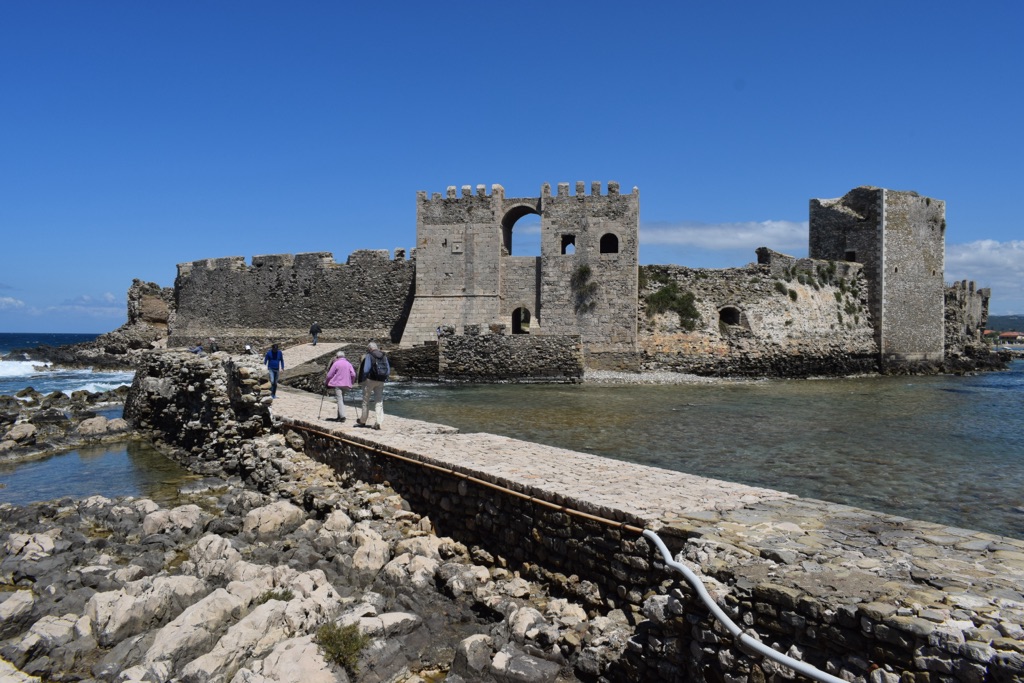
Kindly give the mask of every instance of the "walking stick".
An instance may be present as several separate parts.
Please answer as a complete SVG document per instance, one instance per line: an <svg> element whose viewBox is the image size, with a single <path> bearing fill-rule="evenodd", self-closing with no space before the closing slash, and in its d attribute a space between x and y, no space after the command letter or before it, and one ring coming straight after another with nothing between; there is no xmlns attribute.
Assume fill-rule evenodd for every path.
<svg viewBox="0 0 1024 683"><path fill-rule="evenodd" d="M318 415L317 419L319 420L321 415L323 403L326 396L326 388L324 388L322 394L321 400L320 407L318 411Z"/></svg>

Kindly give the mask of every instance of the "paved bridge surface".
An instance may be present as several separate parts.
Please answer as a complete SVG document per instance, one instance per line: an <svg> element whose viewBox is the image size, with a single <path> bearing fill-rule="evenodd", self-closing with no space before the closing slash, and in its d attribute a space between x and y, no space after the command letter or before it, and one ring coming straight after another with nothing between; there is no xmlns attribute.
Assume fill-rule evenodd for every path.
<svg viewBox="0 0 1024 683"><path fill-rule="evenodd" d="M455 428L387 415L381 431L354 427L354 419L362 391L353 390L344 424L326 420L336 414L333 397L322 401L322 396L282 386L272 408L276 420L309 427L450 468L586 512L616 519L641 518L650 529L673 526L690 535L743 549L778 563L778 581L827 570L842 576L866 575L892 579L894 591L906 598L893 601L912 606L913 617L940 622L960 608L998 614L997 622L1024 624L1024 540L884 514L780 492L619 461L485 433L460 434ZM355 364L365 350L356 345L306 344L285 349L288 368L343 348ZM855 584L847 582L844 589L855 590Z"/></svg>

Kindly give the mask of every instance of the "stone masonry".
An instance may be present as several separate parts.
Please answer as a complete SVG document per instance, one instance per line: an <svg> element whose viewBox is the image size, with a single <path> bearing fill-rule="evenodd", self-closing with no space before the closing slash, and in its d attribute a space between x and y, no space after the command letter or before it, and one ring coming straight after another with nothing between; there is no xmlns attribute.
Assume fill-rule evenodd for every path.
<svg viewBox="0 0 1024 683"><path fill-rule="evenodd" d="M466 325L507 325L513 334L579 335L589 351L634 351L636 339L636 292L639 210L639 192L621 196L617 182L608 183L607 194L601 194L601 183L592 183L588 195L584 182L576 182L575 195L570 195L568 183L559 183L556 194L544 183L539 197L506 198L502 186L493 185L489 196L484 185L462 187L462 197L458 197L454 186L448 188L446 196L417 194L417 249L416 296L401 344L407 346L435 339L437 327L450 326L460 335ZM515 256L512 237L516 221L530 213L541 217L541 257Z"/></svg>
<svg viewBox="0 0 1024 683"><path fill-rule="evenodd" d="M810 258L863 262L869 285L869 302L875 326L875 338L882 366L923 361L941 362L944 356L944 262L945 202L911 193L872 187L858 187L839 199L813 199L810 203Z"/></svg>

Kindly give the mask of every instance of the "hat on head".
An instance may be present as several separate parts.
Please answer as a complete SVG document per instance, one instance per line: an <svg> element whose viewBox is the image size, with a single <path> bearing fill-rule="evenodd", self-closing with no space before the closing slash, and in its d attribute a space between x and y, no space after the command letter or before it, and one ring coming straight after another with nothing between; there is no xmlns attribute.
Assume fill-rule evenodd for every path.
<svg viewBox="0 0 1024 683"><path fill-rule="evenodd" d="M368 345L368 349L372 351L377 350L379 350L378 344L374 342L370 342Z"/></svg>
<svg viewBox="0 0 1024 683"><path fill-rule="evenodd" d="M246 349L244 350L251 350L251 346L247 344L244 348Z"/></svg>

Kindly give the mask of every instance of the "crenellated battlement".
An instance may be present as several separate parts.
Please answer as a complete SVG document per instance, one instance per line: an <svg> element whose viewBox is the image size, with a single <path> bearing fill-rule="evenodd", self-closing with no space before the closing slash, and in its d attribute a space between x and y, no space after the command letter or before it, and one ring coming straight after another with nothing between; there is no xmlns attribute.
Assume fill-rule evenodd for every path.
<svg viewBox="0 0 1024 683"><path fill-rule="evenodd" d="M198 271L244 272L255 269L279 269L296 268L304 270L329 270L352 265L370 265L397 261L402 262L407 260L407 250L403 248L396 248L393 253L387 249L369 250L364 249L353 251L348 257L345 263L339 263L334 257L332 252L314 252L291 254L255 255L251 257L251 265L247 263L245 257L239 256L204 259L191 262L179 263L177 267L178 278L188 277ZM415 248L408 252L411 258L415 258Z"/></svg>
<svg viewBox="0 0 1024 683"><path fill-rule="evenodd" d="M436 192L429 195L426 191L417 191L417 200L422 203L488 199L503 201L505 197L505 191L503 186L499 184L492 184L488 195L486 184L477 184L475 187L467 184L460 187L453 185L447 187L445 193ZM571 184L567 182L557 183L557 194L552 195L552 187L550 183L542 183L540 195L544 199L593 196L620 197L620 184L615 181L608 181L606 187L606 193L602 195L602 182L594 181L589 184L589 194L587 190L587 184L583 181L575 181L575 193L570 193ZM637 197L640 191L635 186L630 194Z"/></svg>

